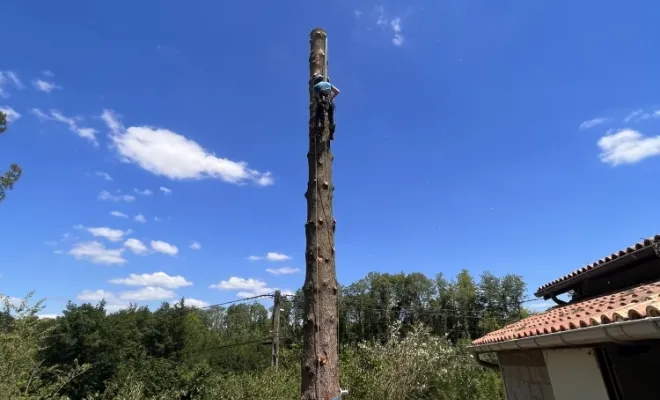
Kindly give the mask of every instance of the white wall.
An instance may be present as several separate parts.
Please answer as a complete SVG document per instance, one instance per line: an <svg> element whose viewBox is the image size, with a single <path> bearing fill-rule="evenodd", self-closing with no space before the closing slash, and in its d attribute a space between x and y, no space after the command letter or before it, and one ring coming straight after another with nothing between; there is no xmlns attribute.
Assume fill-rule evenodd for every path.
<svg viewBox="0 0 660 400"><path fill-rule="evenodd" d="M585 348L575 349L544 350L543 354L554 394L555 400L608 400L609 398L593 349Z"/></svg>

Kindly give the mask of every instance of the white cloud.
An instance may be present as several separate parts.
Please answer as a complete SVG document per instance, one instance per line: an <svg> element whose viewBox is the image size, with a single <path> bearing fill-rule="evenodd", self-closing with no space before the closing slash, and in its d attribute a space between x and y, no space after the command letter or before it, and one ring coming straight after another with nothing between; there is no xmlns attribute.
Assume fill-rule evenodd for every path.
<svg viewBox="0 0 660 400"><path fill-rule="evenodd" d="M80 127L77 121L82 118L72 118L66 116L57 110L50 110L48 115L37 108L35 108L30 111L42 121L49 120L59 122L68 126L69 130L79 136L88 140L96 146L98 146L98 142L95 136L97 132L94 128Z"/></svg>
<svg viewBox="0 0 660 400"><path fill-rule="evenodd" d="M49 70L46 70L42 71L42 73L44 76L53 77L55 76L53 72Z"/></svg>
<svg viewBox="0 0 660 400"><path fill-rule="evenodd" d="M110 214L112 216L123 218L128 218L128 215L122 212L118 211L111 211Z"/></svg>
<svg viewBox="0 0 660 400"><path fill-rule="evenodd" d="M122 292L118 295L120 299L126 301L144 301L167 300L177 297L176 293L174 291L159 287L148 286L141 289L134 291Z"/></svg>
<svg viewBox="0 0 660 400"><path fill-rule="evenodd" d="M173 191L168 188L164 187L162 187L162 186L158 189L166 195L170 195L172 192Z"/></svg>
<svg viewBox="0 0 660 400"><path fill-rule="evenodd" d="M84 229L86 230L95 237L102 237L107 239L111 241L119 241L123 240L123 237L131 232L130 230L124 231L117 229L113 229L106 227L85 227L81 225L77 225L76 228L79 229Z"/></svg>
<svg viewBox="0 0 660 400"><path fill-rule="evenodd" d="M650 157L660 155L660 136L650 137L646 137L638 131L629 129L625 129L605 136L599 140L597 144L601 151L600 156L601 161L607 164L614 166L625 164L633 164Z"/></svg>
<svg viewBox="0 0 660 400"><path fill-rule="evenodd" d="M146 223L147 221L143 214L139 214L134 217L135 221L142 223Z"/></svg>
<svg viewBox="0 0 660 400"><path fill-rule="evenodd" d="M109 281L110 283L127 285L132 286L151 286L162 287L170 289L174 289L193 285L193 283L187 280L182 276L171 276L163 272L157 272L150 274L131 274L126 278L113 279Z"/></svg>
<svg viewBox="0 0 660 400"><path fill-rule="evenodd" d="M21 114L16 111L11 107L7 106L0 106L0 112L4 113L6 115L6 119L8 123L11 123L17 121L21 116Z"/></svg>
<svg viewBox="0 0 660 400"><path fill-rule="evenodd" d="M194 250L200 250L201 248L201 244L199 242L195 241L194 241L190 244L190 248Z"/></svg>
<svg viewBox="0 0 660 400"><path fill-rule="evenodd" d="M36 79L32 81L33 86L38 90L47 93L49 93L57 89L61 89L61 87L53 82L51 82L44 80L40 79Z"/></svg>
<svg viewBox="0 0 660 400"><path fill-rule="evenodd" d="M224 158L220 158L206 150L196 142L174 132L166 129L145 126L124 128L118 115L111 110L104 110L101 117L111 132L111 140L122 161L135 164L156 175L163 176L174 180L211 178L218 179L229 183L240 184L251 181L257 184L266 185L272 184L272 179L263 178L269 174L248 168L247 163L234 161Z"/></svg>
<svg viewBox="0 0 660 400"><path fill-rule="evenodd" d="M175 246L165 242L157 240L155 241L152 240L150 243L151 247L154 251L158 252L172 256L178 254L178 248Z"/></svg>
<svg viewBox="0 0 660 400"><path fill-rule="evenodd" d="M124 243L124 246L129 249L134 253L139 255L143 255L147 253L148 253L148 248L140 240L132 238L128 238Z"/></svg>
<svg viewBox="0 0 660 400"><path fill-rule="evenodd" d="M104 299L107 303L105 308L112 313L128 307L132 301L149 301L168 300L177 297L176 293L170 290L158 287L147 286L138 290L115 293L102 290L83 290L77 297L78 300L90 302L98 302Z"/></svg>
<svg viewBox="0 0 660 400"><path fill-rule="evenodd" d="M628 116L626 116L623 121L625 123L634 122L638 122L644 119L646 119L651 116L642 109L632 111Z"/></svg>
<svg viewBox="0 0 660 400"><path fill-rule="evenodd" d="M184 304L187 306L191 307L202 308L209 307L209 303L204 301L192 298L184 298Z"/></svg>
<svg viewBox="0 0 660 400"><path fill-rule="evenodd" d="M238 277L231 277L227 280L223 280L216 284L209 285L209 289L226 290L238 290L237 297L245 298L268 294L272 293L279 289L277 288L270 287L263 281L250 278L247 279ZM292 292L287 290L282 293L290 293Z"/></svg>
<svg viewBox="0 0 660 400"><path fill-rule="evenodd" d="M142 190L142 191L136 188L134 188L134 192L140 195L147 196L151 195L153 193L151 190L147 189Z"/></svg>
<svg viewBox="0 0 660 400"><path fill-rule="evenodd" d="M104 122L112 134L116 135L121 133L125 129L121 123L121 116L113 111L114 110L104 109L101 115L101 118Z"/></svg>
<svg viewBox="0 0 660 400"><path fill-rule="evenodd" d="M402 20L398 17L389 22L391 23L390 24L394 33L394 37L392 39L392 43L396 46L402 46L405 40L404 36L402 34L401 21Z"/></svg>
<svg viewBox="0 0 660 400"><path fill-rule="evenodd" d="M9 87L13 87L17 89L23 89L24 87L23 83L22 83L15 72L11 71L0 71L0 97L10 97L7 88Z"/></svg>
<svg viewBox="0 0 660 400"><path fill-rule="evenodd" d="M376 24L386 29L390 29L393 35L392 42L395 46L399 47L403 45L405 41L405 38L402 33L402 25L400 17L396 17L390 20L386 17L384 7L378 7L377 11L378 9Z"/></svg>
<svg viewBox="0 0 660 400"><path fill-rule="evenodd" d="M249 259L247 260L254 261L265 260L277 262L281 261L285 261L291 259L291 257L287 255L279 253L273 252L269 252L264 256L260 256L252 255L246 258Z"/></svg>
<svg viewBox="0 0 660 400"><path fill-rule="evenodd" d="M356 10L355 8L354 13L355 18L359 18L362 14L362 11L361 11L357 9Z"/></svg>
<svg viewBox="0 0 660 400"><path fill-rule="evenodd" d="M253 292L259 292L268 293L270 290L265 282L258 280L250 278L247 279L238 277L231 277L227 280L222 280L217 284L213 284L208 287L212 289L223 290L243 290Z"/></svg>
<svg viewBox="0 0 660 400"><path fill-rule="evenodd" d="M609 121L609 119L604 117L598 117L590 120L584 121L580 124L579 129L582 130L588 129L605 123Z"/></svg>
<svg viewBox="0 0 660 400"><path fill-rule="evenodd" d="M153 218L155 222L161 222L162 220L160 217L156 216Z"/></svg>
<svg viewBox="0 0 660 400"><path fill-rule="evenodd" d="M292 274L296 273L300 271L298 268L284 267L280 268L273 269L269 268L265 270L274 275Z"/></svg>
<svg viewBox="0 0 660 400"><path fill-rule="evenodd" d="M7 302L11 305L15 307L19 307L22 303L23 299L15 297L8 296L0 294L0 303L4 303Z"/></svg>
<svg viewBox="0 0 660 400"><path fill-rule="evenodd" d="M95 174L96 176L101 177L106 180L108 181L112 181L113 179L108 173L101 171L96 171Z"/></svg>
<svg viewBox="0 0 660 400"><path fill-rule="evenodd" d="M70 255L79 260L87 260L97 264L122 264L127 261L122 257L123 249L107 249L102 243L95 241L90 241L88 242L82 242L76 243L72 249L67 253Z"/></svg>
<svg viewBox="0 0 660 400"><path fill-rule="evenodd" d="M50 119L50 117L38 108L34 108L29 111L41 121L45 121Z"/></svg>
<svg viewBox="0 0 660 400"><path fill-rule="evenodd" d="M97 302L105 299L107 301L115 300L115 296L113 293L102 290L97 290L93 291L87 290L83 290L76 298L83 301L88 301Z"/></svg>
<svg viewBox="0 0 660 400"><path fill-rule="evenodd" d="M123 300L122 300L114 293L101 290L89 291L91 290L83 290L77 297L77 299L86 302L91 302L95 303L105 299L106 303L105 308L110 313L116 312L129 307L131 303Z"/></svg>
<svg viewBox="0 0 660 400"><path fill-rule="evenodd" d="M62 315L60 314L39 314L36 316L40 319L55 319L60 316Z"/></svg>
<svg viewBox="0 0 660 400"><path fill-rule="evenodd" d="M119 202L120 201L131 202L135 200L135 196L124 194L122 195L120 191L118 195L114 195L109 192L104 190L104 191L100 192L98 196L99 200Z"/></svg>

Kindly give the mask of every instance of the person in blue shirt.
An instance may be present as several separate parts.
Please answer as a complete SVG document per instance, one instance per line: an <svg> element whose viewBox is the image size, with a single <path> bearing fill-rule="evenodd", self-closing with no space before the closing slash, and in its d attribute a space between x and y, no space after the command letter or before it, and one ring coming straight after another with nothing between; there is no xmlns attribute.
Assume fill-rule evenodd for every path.
<svg viewBox="0 0 660 400"><path fill-rule="evenodd" d="M322 75L316 74L313 79L314 84L313 89L318 98L317 103L317 107L315 115L316 119L315 121L317 127L323 127L323 111L327 109L330 128L330 139L333 139L335 127L334 120L334 112L335 110L334 99L340 92L338 88L327 81L326 81Z"/></svg>

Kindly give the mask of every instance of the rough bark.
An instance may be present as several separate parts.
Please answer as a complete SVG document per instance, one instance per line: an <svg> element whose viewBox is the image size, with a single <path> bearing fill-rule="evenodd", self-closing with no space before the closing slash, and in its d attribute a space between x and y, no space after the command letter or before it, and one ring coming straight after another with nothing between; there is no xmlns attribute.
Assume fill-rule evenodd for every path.
<svg viewBox="0 0 660 400"><path fill-rule="evenodd" d="M306 320L304 325L301 394L301 400L330 400L339 395L337 334L338 314L337 306L338 286L336 278L334 242L335 221L332 212L334 186L332 180L332 165L333 157L331 153L327 115L322 128L316 128L314 124L315 100L312 90L312 78L314 74L321 74L327 77L325 54L327 35L323 29L317 28L310 33L311 52L310 57L310 97L309 146L308 159L309 173L308 186L305 195L307 200L306 241L306 274L303 288L304 296L304 309Z"/></svg>

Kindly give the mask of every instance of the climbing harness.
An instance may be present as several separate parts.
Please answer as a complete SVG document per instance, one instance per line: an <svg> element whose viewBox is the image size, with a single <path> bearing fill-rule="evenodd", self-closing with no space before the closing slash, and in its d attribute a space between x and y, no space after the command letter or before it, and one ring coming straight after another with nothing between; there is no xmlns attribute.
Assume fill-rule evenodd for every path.
<svg viewBox="0 0 660 400"><path fill-rule="evenodd" d="M325 115L327 112L330 131L330 140L334 139L335 124L334 123L334 116L335 106L332 98L332 94L330 90L322 91L317 94L317 101L315 115L315 123L317 128L322 128L324 124Z"/></svg>

